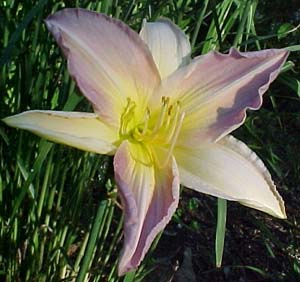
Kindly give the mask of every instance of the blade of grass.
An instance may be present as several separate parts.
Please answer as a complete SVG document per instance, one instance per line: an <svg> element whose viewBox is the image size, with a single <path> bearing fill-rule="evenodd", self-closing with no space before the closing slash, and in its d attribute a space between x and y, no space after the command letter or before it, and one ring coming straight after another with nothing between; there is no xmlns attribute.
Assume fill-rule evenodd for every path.
<svg viewBox="0 0 300 282"><path fill-rule="evenodd" d="M84 255L82 264L80 268L78 276L76 280L76 282L84 282L87 273L91 264L94 252L96 245L97 239L99 235L99 231L103 221L103 217L108 204L108 200L104 200L99 204L98 208L92 227L90 237L89 236L87 247Z"/></svg>
<svg viewBox="0 0 300 282"><path fill-rule="evenodd" d="M9 62L11 58L12 52L14 48L14 46L21 36L22 32L26 29L29 24L37 14L39 14L45 5L47 4L48 0L40 0L37 4L33 6L33 7L19 25L17 29L15 30L10 39L6 48L4 49L0 58L0 67Z"/></svg>
<svg viewBox="0 0 300 282"><path fill-rule="evenodd" d="M125 276L123 282L133 282L135 278L136 271L130 271L132 272L128 272Z"/></svg>
<svg viewBox="0 0 300 282"><path fill-rule="evenodd" d="M22 190L16 199L16 200L13 207L12 213L10 219L11 220L14 218L23 201L25 196L27 193L31 183L32 183L33 179L39 170L41 166L46 158L53 145L54 144L42 140L39 154L33 166L33 168L24 184L22 188Z"/></svg>
<svg viewBox="0 0 300 282"><path fill-rule="evenodd" d="M235 37L232 45L235 47L236 47L241 43L243 39L243 35L245 26L249 13L250 3L252 3L248 0L244 3L240 4L240 9L242 9L243 10L239 26Z"/></svg>
<svg viewBox="0 0 300 282"><path fill-rule="evenodd" d="M296 52L300 51L300 45L292 45L294 46L290 46L286 47L286 49L292 52Z"/></svg>
<svg viewBox="0 0 300 282"><path fill-rule="evenodd" d="M200 28L203 22L204 16L206 12L208 6L209 0L205 0L203 4L202 9L201 11L198 19L196 25L192 38L191 43L191 47L193 51L199 32Z"/></svg>
<svg viewBox="0 0 300 282"><path fill-rule="evenodd" d="M218 202L217 223L216 234L215 243L215 247L216 263L216 267L221 267L222 263L223 253L224 249L224 245L226 229L227 208L227 200L218 198Z"/></svg>
<svg viewBox="0 0 300 282"><path fill-rule="evenodd" d="M300 97L300 81L295 78L290 76L291 75L285 74L281 74L278 79L281 82L286 85L291 89Z"/></svg>

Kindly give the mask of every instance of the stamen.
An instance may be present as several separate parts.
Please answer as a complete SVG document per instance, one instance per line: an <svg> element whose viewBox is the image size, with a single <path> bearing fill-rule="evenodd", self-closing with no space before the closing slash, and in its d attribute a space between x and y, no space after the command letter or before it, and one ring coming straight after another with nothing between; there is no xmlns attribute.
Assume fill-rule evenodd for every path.
<svg viewBox="0 0 300 282"><path fill-rule="evenodd" d="M157 122L153 130L153 134L156 134L162 126L165 119L166 111L167 113L168 106L170 99L171 98L167 97L163 96L162 99L162 108Z"/></svg>
<svg viewBox="0 0 300 282"><path fill-rule="evenodd" d="M150 116L150 109L148 108L147 107L146 112L144 118L144 124L141 134L144 135L146 134L148 127L149 120Z"/></svg>
<svg viewBox="0 0 300 282"><path fill-rule="evenodd" d="M172 126L170 130L170 131L167 136L168 136L166 140L166 143L170 143L170 142L173 137L175 130L177 127L180 111L180 105L178 101L176 104L176 109L175 116L172 121L171 126ZM170 124L170 120L169 122L168 126ZM170 118L171 120L171 115Z"/></svg>
<svg viewBox="0 0 300 282"><path fill-rule="evenodd" d="M140 159L136 160L147 166L153 165L153 163L157 163L158 167L163 168L167 165L171 158L184 120L185 114L182 110L179 101L170 105L170 98L163 96L161 108L159 112L153 116L151 116L150 108L146 108L143 116L135 112L136 107L136 103L129 98L127 98L127 104L121 116L119 133L121 140L126 139L140 147L143 151L141 156L145 156ZM157 157L155 151L151 149L151 146L159 146L162 150L166 150L163 155L167 157L163 160Z"/></svg>
<svg viewBox="0 0 300 282"><path fill-rule="evenodd" d="M170 145L166 159L162 166L163 167L165 167L167 164L172 155L176 142L180 132L185 115L184 111L183 113L181 113L179 120L177 124L176 129L173 136L172 137L172 141Z"/></svg>
<svg viewBox="0 0 300 282"><path fill-rule="evenodd" d="M174 105L170 105L170 107L168 109L168 115L170 116L172 112L173 106Z"/></svg>

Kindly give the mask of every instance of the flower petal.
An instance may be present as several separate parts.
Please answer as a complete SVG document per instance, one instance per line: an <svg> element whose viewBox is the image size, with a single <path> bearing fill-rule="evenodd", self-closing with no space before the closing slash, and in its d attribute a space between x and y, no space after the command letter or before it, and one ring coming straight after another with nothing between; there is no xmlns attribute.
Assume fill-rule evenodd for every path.
<svg viewBox="0 0 300 282"><path fill-rule="evenodd" d="M145 21L142 28L140 32L140 36L149 47L162 79L168 76L180 67L186 65L190 62L191 48L189 41L186 35L175 24L170 21L166 19L161 19L156 22L151 22L149 23Z"/></svg>
<svg viewBox="0 0 300 282"><path fill-rule="evenodd" d="M101 154L113 154L116 148L113 143L117 141L118 136L116 132L98 119L100 118L95 114L89 113L69 112L47 111L41 111L35 110L26 112L2 119L8 125L14 127L28 130L40 136L55 142L65 144L80 149Z"/></svg>
<svg viewBox="0 0 300 282"><path fill-rule="evenodd" d="M82 9L65 9L48 17L46 21L47 26L64 52L68 60L68 65L69 71L84 95L91 101L103 120L112 123L118 126L120 116L125 107L128 97L138 103L145 104L147 99L152 93L153 88L158 84L160 80L158 72L149 50L138 34L133 31L126 25L120 21L98 13Z"/></svg>
<svg viewBox="0 0 300 282"><path fill-rule="evenodd" d="M275 186L268 171L261 160L257 156L254 152L249 149L245 144L231 136L221 139L218 143L208 145L200 149L196 150L177 148L174 153L179 168L181 183L187 187L204 193L234 201L238 201L242 204L265 212L280 218L286 218L284 203Z"/></svg>
<svg viewBox="0 0 300 282"><path fill-rule="evenodd" d="M138 266L145 255L156 235L164 228L171 218L177 207L179 196L179 183L177 167L174 158L169 162L163 170L155 167L148 152L144 148L137 144L132 144L125 140L117 150L114 161L115 178L119 188L120 194L124 207L125 216L124 231L124 247L119 262L119 276Z"/></svg>
<svg viewBox="0 0 300 282"><path fill-rule="evenodd" d="M256 52L241 53L234 49L231 49L230 53L226 55L215 52L199 57L186 67L180 69L164 81L153 99L154 104L160 96L170 96L174 101L179 100L182 109L185 113L185 118L183 123L181 132L178 139L178 143L187 146L194 146L201 142L218 140L240 126L243 122L246 116L246 109L258 109L262 103L262 96L279 73L281 67L285 61L288 55L288 51L275 49Z"/></svg>

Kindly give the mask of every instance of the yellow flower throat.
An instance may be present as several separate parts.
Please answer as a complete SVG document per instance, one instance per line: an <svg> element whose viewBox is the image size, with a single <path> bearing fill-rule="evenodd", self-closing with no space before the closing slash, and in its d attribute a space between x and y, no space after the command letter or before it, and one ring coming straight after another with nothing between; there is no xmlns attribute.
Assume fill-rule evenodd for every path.
<svg viewBox="0 0 300 282"><path fill-rule="evenodd" d="M133 143L138 143L144 147L148 147L153 145L157 145L166 149L167 149L167 155L164 163L166 163L172 155L173 150L180 132L185 114L181 109L179 100L171 105L170 98L163 96L161 100L161 107L152 113L148 107L143 114L138 114L136 107L136 103L129 98L127 98L127 104L121 116L119 135L121 140L127 140ZM152 155L149 159L153 160Z"/></svg>

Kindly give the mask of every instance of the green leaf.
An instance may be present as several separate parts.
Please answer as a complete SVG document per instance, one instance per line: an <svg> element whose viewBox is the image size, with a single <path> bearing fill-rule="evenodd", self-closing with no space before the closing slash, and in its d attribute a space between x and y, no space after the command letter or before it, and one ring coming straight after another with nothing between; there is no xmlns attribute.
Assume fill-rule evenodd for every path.
<svg viewBox="0 0 300 282"><path fill-rule="evenodd" d="M294 91L300 98L300 81L295 78L290 76L287 74L283 74L277 79L281 82L286 85Z"/></svg>
<svg viewBox="0 0 300 282"><path fill-rule="evenodd" d="M126 282L133 282L134 280L136 271L130 271L132 272L128 272L125 276L123 281Z"/></svg>
<svg viewBox="0 0 300 282"><path fill-rule="evenodd" d="M281 67L280 72L281 73L283 73L288 71L294 68L295 66L295 65L292 61L288 61Z"/></svg>
<svg viewBox="0 0 300 282"><path fill-rule="evenodd" d="M295 52L300 51L300 45L294 45L286 47L286 49L292 52Z"/></svg>
<svg viewBox="0 0 300 282"><path fill-rule="evenodd" d="M8 137L2 128L0 126L0 135L4 141L7 146L9 145L9 138Z"/></svg>
<svg viewBox="0 0 300 282"><path fill-rule="evenodd" d="M227 200L218 198L218 213L216 233L215 244L216 263L216 267L221 267L224 248L225 235L226 229L227 208Z"/></svg>
<svg viewBox="0 0 300 282"><path fill-rule="evenodd" d="M49 152L53 146L53 144L48 142L42 139L41 143L38 156L37 156L32 169L23 185L22 189L18 196L17 196L13 206L13 208L10 219L11 222L14 218L24 199L28 191L30 192L30 188L33 180L36 175L40 169L47 156ZM31 193L32 195L32 190Z"/></svg>
<svg viewBox="0 0 300 282"><path fill-rule="evenodd" d="M101 224L103 220L104 214L108 204L108 201L104 200L99 204L99 206L92 227L90 235L88 241L86 250L84 255L82 264L78 275L77 282L81 282L85 281L85 279L87 272L88 272L91 265L96 247L97 239L101 228Z"/></svg>
<svg viewBox="0 0 300 282"><path fill-rule="evenodd" d="M278 39L281 39L286 37L291 30L293 30L294 26L292 24L288 23L285 23L281 25L280 26L278 29L277 33Z"/></svg>

